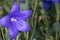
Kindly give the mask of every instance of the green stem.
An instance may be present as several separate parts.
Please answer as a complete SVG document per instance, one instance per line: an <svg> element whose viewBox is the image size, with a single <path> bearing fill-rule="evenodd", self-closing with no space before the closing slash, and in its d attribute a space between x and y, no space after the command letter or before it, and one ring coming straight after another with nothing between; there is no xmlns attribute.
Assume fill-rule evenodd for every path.
<svg viewBox="0 0 60 40"><path fill-rule="evenodd" d="M26 1L26 5L28 6L28 0L24 0Z"/></svg>
<svg viewBox="0 0 60 40"><path fill-rule="evenodd" d="M11 39L7 36L8 34L7 35L8 31L6 27L5 30L6 34L5 32L6 35L5 36L6 40L9 40ZM7 38L8 38L9 39L7 39Z"/></svg>
<svg viewBox="0 0 60 40"><path fill-rule="evenodd" d="M59 33L59 39L60 37L60 31Z"/></svg>
<svg viewBox="0 0 60 40"><path fill-rule="evenodd" d="M45 40L48 40L47 36Z"/></svg>
<svg viewBox="0 0 60 40"><path fill-rule="evenodd" d="M17 40L18 40L19 36L19 34L16 39Z"/></svg>
<svg viewBox="0 0 60 40"><path fill-rule="evenodd" d="M36 10L37 4L37 0L36 0L34 8L33 7L33 11L32 18L34 15Z"/></svg>
<svg viewBox="0 0 60 40"><path fill-rule="evenodd" d="M60 32L58 32L58 39L60 39Z"/></svg>
<svg viewBox="0 0 60 40"><path fill-rule="evenodd" d="M18 40L19 40L19 38L21 34L18 34L17 38L15 39Z"/></svg>
<svg viewBox="0 0 60 40"><path fill-rule="evenodd" d="M1 29L3 40L5 40L3 30L2 26Z"/></svg>
<svg viewBox="0 0 60 40"><path fill-rule="evenodd" d="M29 33L30 32L27 32L26 39L27 40L28 40L29 36L28 37Z"/></svg>
<svg viewBox="0 0 60 40"><path fill-rule="evenodd" d="M43 17L43 19L45 26L46 33L48 33L48 28L49 24L48 26L47 14L46 15L47 11L46 13L43 7L43 5L40 5L41 6L41 10L40 11ZM43 4L43 2L41 3Z"/></svg>
<svg viewBox="0 0 60 40"><path fill-rule="evenodd" d="M58 35L56 31L56 40L58 40Z"/></svg>
<svg viewBox="0 0 60 40"><path fill-rule="evenodd" d="M33 1L35 0L32 0L32 5L33 11L32 18L30 19L34 18L34 15L36 10L37 4L37 0L36 1L33 9ZM33 31L34 29L35 31L36 26L35 28L34 25L37 25L35 24L33 25L33 21L32 23L32 27L34 27ZM32 33L30 40L32 40L33 36L34 33ZM36 22L36 21L35 20L35 22Z"/></svg>
<svg viewBox="0 0 60 40"><path fill-rule="evenodd" d="M36 18L37 20L37 14L36 12L35 18L34 27L33 32L34 30L35 32L37 22ZM30 39L31 40L32 40L34 35L34 32L33 33Z"/></svg>
<svg viewBox="0 0 60 40"><path fill-rule="evenodd" d="M47 17L47 13L46 15L47 11L46 13L44 9L43 10L43 5L41 8L42 8L40 12L41 12L42 16L43 16L44 26L42 27L44 27L43 31L45 28L46 33L48 33L48 29L49 27ZM48 38L47 36L45 40L48 40ZM42 2L42 4L43 4L43 3Z"/></svg>
<svg viewBox="0 0 60 40"><path fill-rule="evenodd" d="M60 16L59 4L57 3L55 3L55 6L57 14L56 21L59 22L59 17L60 19L59 15Z"/></svg>
<svg viewBox="0 0 60 40"><path fill-rule="evenodd" d="M57 13L56 17L56 21L59 22L60 14L60 12L59 3L55 3L56 13ZM56 31L56 40L58 40L58 35Z"/></svg>
<svg viewBox="0 0 60 40"><path fill-rule="evenodd" d="M30 40L28 39L29 37L29 32L27 32L26 36L26 40ZM26 21L29 22L29 20Z"/></svg>

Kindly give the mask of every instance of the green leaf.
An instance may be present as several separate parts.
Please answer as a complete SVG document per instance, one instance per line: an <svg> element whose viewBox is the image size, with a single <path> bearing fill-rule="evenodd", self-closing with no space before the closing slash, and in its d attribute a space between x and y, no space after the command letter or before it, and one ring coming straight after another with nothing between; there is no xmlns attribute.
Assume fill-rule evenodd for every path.
<svg viewBox="0 0 60 40"><path fill-rule="evenodd" d="M10 10L8 6L7 5L3 5L4 10L7 12L11 11Z"/></svg>
<svg viewBox="0 0 60 40"><path fill-rule="evenodd" d="M0 40L2 40L1 33L0 31Z"/></svg>
<svg viewBox="0 0 60 40"><path fill-rule="evenodd" d="M55 22L57 23L54 23L52 27L53 31L58 32L60 32L60 23L59 22Z"/></svg>
<svg viewBox="0 0 60 40"><path fill-rule="evenodd" d="M6 40L10 40L10 38L8 30L6 30L6 32L5 36Z"/></svg>

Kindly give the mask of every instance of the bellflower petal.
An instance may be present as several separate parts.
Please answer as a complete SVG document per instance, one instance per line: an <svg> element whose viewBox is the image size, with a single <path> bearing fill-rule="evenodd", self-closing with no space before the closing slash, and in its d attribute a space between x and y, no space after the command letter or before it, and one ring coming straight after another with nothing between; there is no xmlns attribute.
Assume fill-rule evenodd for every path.
<svg viewBox="0 0 60 40"><path fill-rule="evenodd" d="M22 3L26 2L24 1L26 0L21 0Z"/></svg>
<svg viewBox="0 0 60 40"><path fill-rule="evenodd" d="M15 1L10 12L10 13L14 13L13 12L17 14L19 11L20 13L20 7L18 3L16 2Z"/></svg>
<svg viewBox="0 0 60 40"><path fill-rule="evenodd" d="M44 3L44 9L47 10L50 8L51 4L52 3L46 3L48 2Z"/></svg>
<svg viewBox="0 0 60 40"><path fill-rule="evenodd" d="M10 16L13 17L14 16L15 17L19 17L20 15L20 7L18 3L14 2L14 3L10 12Z"/></svg>
<svg viewBox="0 0 60 40"><path fill-rule="evenodd" d="M20 16L20 12L15 13L17 12L12 12L10 15L10 17L19 18Z"/></svg>
<svg viewBox="0 0 60 40"><path fill-rule="evenodd" d="M8 27L9 24L10 26L10 20L9 22L10 18L8 15L0 19L0 24L4 26L4 27Z"/></svg>
<svg viewBox="0 0 60 40"><path fill-rule="evenodd" d="M43 0L44 5L44 9L47 11L50 7L52 3L52 1L50 0Z"/></svg>
<svg viewBox="0 0 60 40"><path fill-rule="evenodd" d="M16 37L18 34L18 29L12 26L13 27L9 26L11 27L9 28L8 29L10 36L11 39L17 38Z"/></svg>
<svg viewBox="0 0 60 40"><path fill-rule="evenodd" d="M43 0L41 1L48 2L52 2L52 0Z"/></svg>
<svg viewBox="0 0 60 40"><path fill-rule="evenodd" d="M19 19L21 20L17 20L19 21L14 23L14 24L17 28L19 31L26 32L30 31L30 25L23 20Z"/></svg>
<svg viewBox="0 0 60 40"><path fill-rule="evenodd" d="M25 20L29 18L32 14L32 10L22 10L24 11L20 11L20 18L24 19Z"/></svg>
<svg viewBox="0 0 60 40"><path fill-rule="evenodd" d="M60 1L58 0L52 0L52 2L57 3Z"/></svg>

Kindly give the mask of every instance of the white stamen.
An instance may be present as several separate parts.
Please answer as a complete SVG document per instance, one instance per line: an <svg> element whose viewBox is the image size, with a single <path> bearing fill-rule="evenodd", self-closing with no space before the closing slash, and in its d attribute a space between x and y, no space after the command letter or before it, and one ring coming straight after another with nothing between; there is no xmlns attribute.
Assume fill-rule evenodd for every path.
<svg viewBox="0 0 60 40"><path fill-rule="evenodd" d="M16 22L18 20L14 18L11 18L11 22L12 21Z"/></svg>

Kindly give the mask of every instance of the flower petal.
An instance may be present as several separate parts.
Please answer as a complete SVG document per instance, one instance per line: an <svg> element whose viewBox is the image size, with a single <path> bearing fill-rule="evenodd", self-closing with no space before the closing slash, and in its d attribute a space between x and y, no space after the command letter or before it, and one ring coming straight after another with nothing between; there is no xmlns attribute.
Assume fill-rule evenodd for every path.
<svg viewBox="0 0 60 40"><path fill-rule="evenodd" d="M14 3L10 12L10 13L15 12L16 12L16 15L19 11L20 13L20 7L18 3L16 2L14 2Z"/></svg>
<svg viewBox="0 0 60 40"><path fill-rule="evenodd" d="M9 15L6 16L0 19L0 24L5 27L9 27L8 26L10 22L9 21L10 18Z"/></svg>
<svg viewBox="0 0 60 40"><path fill-rule="evenodd" d="M26 2L24 1L26 0L21 0L22 3Z"/></svg>
<svg viewBox="0 0 60 40"><path fill-rule="evenodd" d="M47 2L51 2L53 0L43 0L41 1Z"/></svg>
<svg viewBox="0 0 60 40"><path fill-rule="evenodd" d="M16 27L10 26L10 28L8 28L8 29L10 36L11 39L15 39L17 37L18 33L18 29Z"/></svg>
<svg viewBox="0 0 60 40"><path fill-rule="evenodd" d="M50 3L46 3L48 2L44 3L44 9L47 10L49 9L50 5Z"/></svg>
<svg viewBox="0 0 60 40"><path fill-rule="evenodd" d="M58 0L52 0L52 2L57 3L60 1Z"/></svg>
<svg viewBox="0 0 60 40"><path fill-rule="evenodd" d="M31 16L32 12L32 10L23 10L22 12L21 10L20 17L20 18L25 19L25 20L29 18Z"/></svg>
<svg viewBox="0 0 60 40"><path fill-rule="evenodd" d="M17 29L23 32L26 32L30 31L30 27L28 23L27 23L23 20L19 19L21 20L19 20L13 24L17 27Z"/></svg>

